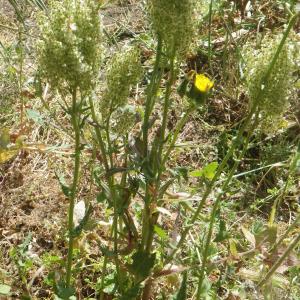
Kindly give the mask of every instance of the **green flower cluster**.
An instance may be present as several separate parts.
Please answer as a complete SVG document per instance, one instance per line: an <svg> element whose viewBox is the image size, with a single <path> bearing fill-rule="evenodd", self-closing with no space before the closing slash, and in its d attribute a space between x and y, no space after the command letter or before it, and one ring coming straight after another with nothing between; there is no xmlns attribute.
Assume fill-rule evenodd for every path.
<svg viewBox="0 0 300 300"><path fill-rule="evenodd" d="M142 66L140 58L140 53L139 49L135 48L131 48L127 50L117 53L111 60L108 64L108 67L106 77L106 87L102 98L101 109L102 116L105 117L107 116L119 107L124 106L127 102L129 95L130 95L131 87L137 83L142 74Z"/></svg>
<svg viewBox="0 0 300 300"><path fill-rule="evenodd" d="M158 36L160 36L165 46L166 54L170 57L176 54L184 54L188 50L195 32L195 23L194 16L195 0L148 0L148 5L153 29Z"/></svg>
<svg viewBox="0 0 300 300"><path fill-rule="evenodd" d="M125 105L124 107L120 107L112 113L112 131L118 135L125 136L132 128L135 124L137 119L136 114L137 114L134 106L130 105Z"/></svg>
<svg viewBox="0 0 300 300"><path fill-rule="evenodd" d="M101 25L99 14L99 6L98 1L94 0L67 0L63 1L50 1L49 15L40 15L39 22L42 39L39 45L38 51L42 74L46 77L54 88L73 90L80 87L81 92L90 90L93 87L94 81L97 76L101 59L101 42L102 38Z"/></svg>
<svg viewBox="0 0 300 300"><path fill-rule="evenodd" d="M280 37L276 38L266 37L263 42L260 49L255 50L248 45L244 47L244 57L246 64L245 73L245 77L248 89L251 105L257 102L258 107L261 109L265 116L272 117L280 116L286 109L289 103L288 99L289 93L292 87L292 75L294 68L293 58L289 49L289 45L285 44L267 80L264 80L270 63L274 56L280 41Z"/></svg>

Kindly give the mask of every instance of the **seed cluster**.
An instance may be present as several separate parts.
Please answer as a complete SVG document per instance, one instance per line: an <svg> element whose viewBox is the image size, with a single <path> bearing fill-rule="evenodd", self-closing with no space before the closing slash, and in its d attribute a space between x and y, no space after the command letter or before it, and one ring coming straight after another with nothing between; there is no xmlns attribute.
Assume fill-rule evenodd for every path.
<svg viewBox="0 0 300 300"><path fill-rule="evenodd" d="M108 68L106 76L106 87L103 96L101 106L101 111L103 117L111 113L119 107L126 105L132 86L136 84L140 78L142 73L142 68L140 56L140 51L136 48L129 48L129 49L121 51L114 56L108 64Z"/></svg>
<svg viewBox="0 0 300 300"><path fill-rule="evenodd" d="M134 106L130 105L125 105L124 107L120 107L115 111L113 112L112 117L112 129L114 133L118 135L125 136L132 128L136 122L136 111Z"/></svg>
<svg viewBox="0 0 300 300"><path fill-rule="evenodd" d="M40 41L38 50L40 63L42 73L49 81L54 88L73 90L79 87L81 91L87 91L91 89L97 76L101 59L101 42L102 38L101 25L98 11L99 5L97 1L93 0L67 0L63 1L50 1L49 15L42 14L39 18L42 40Z"/></svg>
<svg viewBox="0 0 300 300"><path fill-rule="evenodd" d="M148 0L148 5L153 29L156 34L160 36L165 46L165 50L168 57L170 57L176 54L184 54L189 49L195 30L194 10L195 6L194 0Z"/></svg>
<svg viewBox="0 0 300 300"><path fill-rule="evenodd" d="M252 105L257 102L259 108L268 116L279 116L285 111L288 105L288 101L289 91L291 90L294 66L293 61L288 44L285 44L270 74L266 80L264 80L270 63L275 54L280 41L280 37L275 38L267 37L263 42L260 49L255 50L251 47L247 46L244 49L244 58L246 63L245 76L246 81L251 104Z"/></svg>

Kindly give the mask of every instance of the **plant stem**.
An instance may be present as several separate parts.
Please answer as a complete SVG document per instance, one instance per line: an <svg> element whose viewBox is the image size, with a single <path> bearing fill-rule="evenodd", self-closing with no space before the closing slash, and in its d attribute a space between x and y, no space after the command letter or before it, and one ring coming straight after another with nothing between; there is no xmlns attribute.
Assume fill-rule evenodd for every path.
<svg viewBox="0 0 300 300"><path fill-rule="evenodd" d="M170 59L170 73L166 88L163 111L163 118L161 127L160 138L160 142L158 154L158 159L160 162L162 154L163 146L165 142L165 136L167 124L168 114L169 109L170 105L170 98L172 90L172 87L174 83L176 78L175 71L175 64L174 66L175 60L175 52L173 49L173 53Z"/></svg>
<svg viewBox="0 0 300 300"><path fill-rule="evenodd" d="M22 39L23 39L22 34L20 27L20 23L18 29L19 50L19 70L18 79L19 95L21 104L20 115L20 123L21 131L23 130L24 122L24 109L25 105L24 96L22 92L23 86L23 79L24 51Z"/></svg>
<svg viewBox="0 0 300 300"><path fill-rule="evenodd" d="M105 281L105 276L107 265L107 257L105 254L103 265L102 272L102 276L100 286L100 292L101 290L100 294L101 292L100 296L100 300L104 300L104 296L105 296L103 291L105 282L104 279Z"/></svg>
<svg viewBox="0 0 300 300"><path fill-rule="evenodd" d="M169 156L177 140L179 133L186 123L191 113L196 110L197 107L195 105L191 105L184 114L183 116L177 124L175 129L174 132L172 140L165 154L161 164L161 168L160 169L157 177L158 182L160 182L160 177L163 170L165 166L166 162L169 158ZM146 251L150 251L154 236L154 234L153 230L151 231L150 231L146 247ZM159 214L155 215L157 216L153 216L153 225L155 225L157 221Z"/></svg>
<svg viewBox="0 0 300 300"><path fill-rule="evenodd" d="M280 266L287 257L292 250L296 247L300 240L300 233L292 242L285 251L282 255L275 263L264 277L258 284L258 287L261 287L268 282L268 281L275 272Z"/></svg>
<svg viewBox="0 0 300 300"><path fill-rule="evenodd" d="M155 95L156 97L158 86L159 88L160 79L160 77L158 81L158 72L162 54L162 41L159 35L158 38L156 54L156 55L154 67L150 82L146 101L145 108L145 112L143 124L143 144L144 156L146 156L148 151L148 140L149 120L154 104Z"/></svg>
<svg viewBox="0 0 300 300"><path fill-rule="evenodd" d="M108 175L109 169L113 167L113 157L112 153L111 142L109 132L109 125L110 117L108 117L105 130L107 139L108 147L109 154L106 152L103 139L100 130L98 126L98 122L95 110L93 101L90 97L89 101L93 122L96 124L95 129L96 134L100 148L106 173L106 179L108 183L111 196L111 201L114 207L114 211L112 231L114 243L115 262L118 276L118 280L120 277L119 269L118 250L118 230L117 232L118 224L117 198L115 194L114 183L114 178ZM106 269L106 261L105 259L103 268ZM110 167L108 162L107 155L109 157ZM102 298L102 293L101 296Z"/></svg>
<svg viewBox="0 0 300 300"><path fill-rule="evenodd" d="M158 161L161 161L162 151L165 139L165 133L166 129L168 112L170 104L170 97L172 89L172 86L175 80L175 74L174 65L175 55L173 54L170 60L170 75L167 84L164 100L163 117L160 134L160 141L158 153ZM143 247L145 251L150 252L151 247L149 245L152 239L151 236L151 231L153 231L153 225L150 206L153 200L149 194L150 186L148 185L153 185L153 182L147 182L146 186L145 199L145 203L143 223L142 236ZM158 171L159 174L163 171ZM158 186L155 188L158 189Z"/></svg>
<svg viewBox="0 0 300 300"><path fill-rule="evenodd" d="M157 195L155 194L152 196L149 195L149 184L153 184L148 182L147 183L146 190L143 228L142 235L143 248L146 253L151 253L152 246L154 234L154 226L156 222L158 215L156 214L151 215L151 209L150 207L153 202L156 202ZM167 123L168 113L170 105L170 99L172 88L176 78L175 69L175 49L173 49L171 58L170 59L170 73L169 78L167 82L166 90L164 100L163 117L160 134L160 141L158 151L158 161L161 162L163 147L165 142L165 138ZM150 296L151 288L153 283L152 280L148 280L143 290L142 300L148 300ZM164 167L160 162L160 168L158 171L155 186L156 192L159 190L160 182L159 178L164 168Z"/></svg>
<svg viewBox="0 0 300 300"><path fill-rule="evenodd" d="M212 27L211 29L212 23L212 10L213 0L210 1L209 10L209 26L208 43L208 60L209 68L211 68L211 58L212 54L211 51L212 53L211 41L211 37Z"/></svg>
<svg viewBox="0 0 300 300"><path fill-rule="evenodd" d="M146 246L149 234L150 220L151 215L150 208L150 198L149 187L149 183L147 183L146 186L144 202L145 203L143 213L142 233L142 249L146 251Z"/></svg>
<svg viewBox="0 0 300 300"><path fill-rule="evenodd" d="M185 112L183 116L176 126L176 128L175 128L172 140L162 160L162 165L163 167L169 158L169 156L177 140L179 134L182 129L186 123L188 119L188 118L191 114L193 112L196 110L196 106L194 105L190 105L186 112Z"/></svg>
<svg viewBox="0 0 300 300"><path fill-rule="evenodd" d="M111 112L110 112L107 118L106 122L105 131L107 140L108 152L109 159L110 163L110 167L112 170L113 166L113 150L111 146L110 132L109 130L110 128L109 123L110 125Z"/></svg>
<svg viewBox="0 0 300 300"><path fill-rule="evenodd" d="M211 213L208 233L205 244L204 248L202 264L201 269L198 286L197 299L200 299L201 293L201 288L203 283L206 266L208 258L208 253L213 231L213 227L216 219L216 216L222 197L226 192L234 174L241 160L244 156L246 151L247 151L249 142L252 135L257 126L258 122L258 117L259 111L255 114L255 119L248 133L244 143L243 148L238 158L235 162L228 175L226 180L222 186L221 191L218 195L216 199Z"/></svg>
<svg viewBox="0 0 300 300"><path fill-rule="evenodd" d="M166 259L165 264L168 264L172 260L174 256L183 244L187 235L189 232L191 227L197 219L208 197L212 191L214 185L219 178L221 174L227 166L227 163L232 156L236 148L240 145L243 134L245 130L249 124L255 111L253 106L252 109L244 122L243 126L239 130L238 134L235 140L232 144L226 155L223 159L216 172L216 173L207 187L198 206L191 219L189 223L184 230L178 243L176 247L172 252Z"/></svg>
<svg viewBox="0 0 300 300"><path fill-rule="evenodd" d="M73 176L73 180L72 187L70 193L70 198L68 218L68 227L69 239L68 252L66 272L66 288L70 287L71 278L72 274L72 265L74 240L73 233L74 226L73 221L74 210L75 202L77 187L79 179L80 157L80 130L79 126L78 113L76 103L76 88L73 89L72 96L72 103L71 120L73 128L75 135L75 152Z"/></svg>
<svg viewBox="0 0 300 300"><path fill-rule="evenodd" d="M104 300L104 296L105 296L103 289L104 289L105 281L105 275L107 267L107 265L108 259L106 254L104 257L104 259L102 271L102 276L100 286L100 300ZM111 228L110 237L111 239L113 235L114 234L113 232L113 228Z"/></svg>
<svg viewBox="0 0 300 300"><path fill-rule="evenodd" d="M108 161L107 159L106 152L100 129L99 129L97 117L95 111L94 104L92 99L90 96L89 101L90 106L93 122L94 122L96 126L94 126L97 138L99 143L100 149L102 156L103 161L106 173L108 173L109 169Z"/></svg>
<svg viewBox="0 0 300 300"><path fill-rule="evenodd" d="M113 244L115 264L117 273L117 280L119 284L119 285L121 289L120 271L118 255L118 217L119 219L118 211L118 207L116 193L115 189L114 176L112 175L108 177L107 178L111 195L111 200L113 204L114 209L113 214L113 222L112 226L113 230ZM108 117L107 117L105 129L107 141L108 155L110 163L110 168L113 169L114 167L113 151L112 144L110 136L110 121L113 110L111 106L110 111Z"/></svg>
<svg viewBox="0 0 300 300"><path fill-rule="evenodd" d="M152 74L148 90L147 97L145 105L145 112L143 124L143 151L144 159L146 159L148 154L148 142L149 120L150 116L155 103L155 98L160 84L161 78L161 73L159 72L159 68L161 60L162 52L162 40L160 36L158 36L156 55L154 68ZM143 247L145 247L148 235L149 223L150 219L150 200L149 183L147 179L144 202L145 204L143 214L142 237L142 243Z"/></svg>
<svg viewBox="0 0 300 300"><path fill-rule="evenodd" d="M275 253L275 252L280 244L285 240L287 236L295 227L299 225L300 219L300 214L298 214L298 215L294 221L288 228L285 232L280 238L272 247L269 252L270 253Z"/></svg>

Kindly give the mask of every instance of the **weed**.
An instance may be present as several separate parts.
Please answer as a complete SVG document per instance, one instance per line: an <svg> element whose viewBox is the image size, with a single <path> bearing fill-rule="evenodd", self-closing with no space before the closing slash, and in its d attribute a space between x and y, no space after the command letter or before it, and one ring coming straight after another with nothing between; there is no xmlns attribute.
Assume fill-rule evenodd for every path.
<svg viewBox="0 0 300 300"><path fill-rule="evenodd" d="M42 263L48 273L43 282L51 287L58 299L75 299L77 294L88 299L179 299L234 299L245 296L249 290L256 291L268 299L273 295L280 295L297 276L296 263L290 263L300 239L299 234L291 235L299 221L297 216L280 236L276 220L284 197L291 192L298 172L299 154L292 143L289 149L280 135L270 139L269 134L283 124L282 119L289 106L289 95L294 97L295 51L290 42L298 16L291 13L290 21L282 33L275 36L267 35L254 46L249 42L240 49L231 30L236 20L236 12L243 21L253 9L237 0L235 6L224 2L207 1L207 10L193 0L146 0L145 5L151 29L129 44L120 46L113 35L105 30L105 20L99 18L107 3L92 0L84 1L73 0L59 1L51 0L47 6L41 1L27 2L39 8L38 17L39 38L36 44L38 65L35 78L36 95L54 120L58 121L57 112L68 122L61 125L71 142L70 149L73 167L66 166L63 174L55 173L63 194L69 203L65 233L67 250L43 254ZM219 92L222 83L238 84L241 78L244 82L239 88L243 90L245 112L239 112L239 123L229 130L223 128L213 160L205 158L198 168L174 166L169 161L182 132L192 116L197 115L196 120L201 120L218 96L226 93ZM26 121L25 109L27 101L22 92L25 82L25 48L26 10L15 1L10 1L18 20L19 43L17 64L19 73L14 74L20 100L20 123L22 128ZM30 288L26 284L33 263L25 254L30 241L29 236L23 244L12 249L9 256L15 263L26 292L30 296ZM198 36L197 25L207 23L207 43L198 51L207 65L198 70L197 59L194 66L185 67L185 59L193 47ZM226 44L219 54L214 37L214 16L229 10L230 27L226 22ZM12 144L9 130L1 128L1 157L17 147L17 140ZM268 221L251 220L246 216L251 211L257 213L263 209L267 211ZM225 61L232 42L235 46L235 71ZM245 204L247 211L243 212L239 199L250 194L255 198ZM289 278L280 271L280 267L294 267ZM215 72L215 65L220 56L225 70ZM110 48L116 47L116 51L107 59L106 35ZM44 118L29 111L29 119L45 122ZM248 287L235 282L236 277L251 281ZM257 25L240 22L238 26L249 29ZM149 44L155 47L150 54L144 48ZM46 94L51 94L53 103L46 102ZM61 111L51 109L54 101ZM176 193L178 187L185 189L185 193ZM256 191L246 191L255 185ZM285 238L289 238L290 244L285 244Z"/></svg>

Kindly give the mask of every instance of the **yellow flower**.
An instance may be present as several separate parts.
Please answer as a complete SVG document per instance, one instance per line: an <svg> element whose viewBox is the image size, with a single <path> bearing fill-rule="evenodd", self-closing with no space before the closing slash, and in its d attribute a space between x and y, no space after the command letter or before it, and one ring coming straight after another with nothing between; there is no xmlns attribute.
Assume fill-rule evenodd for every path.
<svg viewBox="0 0 300 300"><path fill-rule="evenodd" d="M209 96L209 92L212 88L214 86L214 82L209 79L206 75L202 74L197 74L195 70L190 70L186 75L184 79L177 89L178 92L181 97L187 96L190 99L197 105L202 105L206 104L206 101Z"/></svg>
<svg viewBox="0 0 300 300"><path fill-rule="evenodd" d="M203 93L206 93L210 91L214 84L214 82L212 81L207 77L203 74L196 74L194 81L194 85L197 90Z"/></svg>

